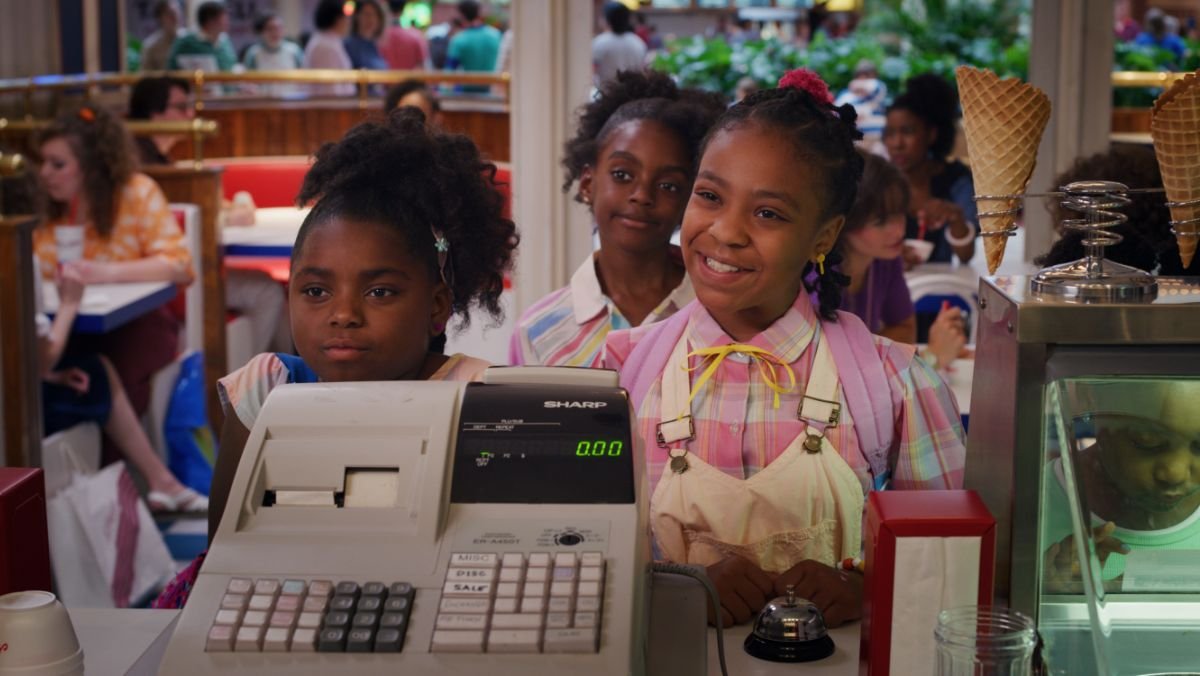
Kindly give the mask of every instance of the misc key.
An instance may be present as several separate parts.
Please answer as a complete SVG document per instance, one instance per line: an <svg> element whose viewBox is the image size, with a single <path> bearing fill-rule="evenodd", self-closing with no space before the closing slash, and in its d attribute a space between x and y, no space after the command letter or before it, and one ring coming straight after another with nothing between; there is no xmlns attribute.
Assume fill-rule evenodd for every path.
<svg viewBox="0 0 1200 676"><path fill-rule="evenodd" d="M301 596L283 595L278 598L275 605L275 611L298 611L301 607Z"/></svg>
<svg viewBox="0 0 1200 676"><path fill-rule="evenodd" d="M511 598L496 598L494 606L494 612L499 613L513 613L518 611L521 604L521 599L513 597Z"/></svg>
<svg viewBox="0 0 1200 676"><path fill-rule="evenodd" d="M227 593L222 598L220 606L223 609L244 609L248 603L249 596L245 594L239 594Z"/></svg>
<svg viewBox="0 0 1200 676"><path fill-rule="evenodd" d="M323 628L340 628L344 629L349 627L351 618L350 613L343 611L330 611L324 616Z"/></svg>
<svg viewBox="0 0 1200 676"><path fill-rule="evenodd" d="M597 652L597 630L593 628L569 628L567 629L546 629L544 633L543 651L547 653L576 653Z"/></svg>
<svg viewBox="0 0 1200 676"><path fill-rule="evenodd" d="M521 613L519 614L497 614L493 615L491 625L493 629L540 629L543 625L543 615L539 613Z"/></svg>
<svg viewBox="0 0 1200 676"><path fill-rule="evenodd" d="M269 595L259 595L257 594L250 597L248 605L250 610L258 610L263 611L270 610L274 603L274 597Z"/></svg>
<svg viewBox="0 0 1200 676"><path fill-rule="evenodd" d="M251 627L264 626L267 624L268 616L265 611L260 611L254 610L252 611L246 611L242 619L242 626L253 626Z"/></svg>
<svg viewBox="0 0 1200 676"><path fill-rule="evenodd" d="M540 651L542 632L536 629L515 630L493 629L488 634L488 652L497 653L535 653Z"/></svg>
<svg viewBox="0 0 1200 676"><path fill-rule="evenodd" d="M360 612L355 614L352 620L352 626L355 628L371 628L376 626L379 622L380 614L373 612Z"/></svg>
<svg viewBox="0 0 1200 676"><path fill-rule="evenodd" d="M486 598L443 598L440 603L440 613L487 613L491 608L491 600ZM407 610L407 599L389 599L385 604L385 611L401 613ZM397 600L405 602L403 606L394 609L388 605Z"/></svg>
<svg viewBox="0 0 1200 676"><path fill-rule="evenodd" d="M550 577L549 568L531 568L526 571L526 583L539 582L545 583Z"/></svg>
<svg viewBox="0 0 1200 676"><path fill-rule="evenodd" d="M327 597L333 594L333 585L331 581L327 580L315 580L309 583L308 593L310 597Z"/></svg>
<svg viewBox="0 0 1200 676"><path fill-rule="evenodd" d="M458 597L489 597L492 595L493 583L487 582L447 582L444 587L443 592L443 596Z"/></svg>
<svg viewBox="0 0 1200 676"><path fill-rule="evenodd" d="M411 602L409 598L404 596L388 598L384 603L382 609L386 612L407 612Z"/></svg>
<svg viewBox="0 0 1200 676"><path fill-rule="evenodd" d="M206 652L228 652L233 650L234 644L234 637L236 632L233 626L226 625L212 626L207 634L205 649Z"/></svg>
<svg viewBox="0 0 1200 676"><path fill-rule="evenodd" d="M414 590L411 584L406 582L395 582L390 585L389 590L389 595L394 597L397 596L403 596L411 598L414 592Z"/></svg>
<svg viewBox="0 0 1200 676"><path fill-rule="evenodd" d="M582 611L597 612L600 610L601 604L599 597L581 597L576 599L576 611Z"/></svg>
<svg viewBox="0 0 1200 676"><path fill-rule="evenodd" d="M271 615L269 623L271 627L277 627L290 628L294 626L298 615L294 612L284 611L276 611Z"/></svg>
<svg viewBox="0 0 1200 676"><path fill-rule="evenodd" d="M485 635L483 631L461 631L435 630L431 642L431 652L462 652L479 653L483 652Z"/></svg>
<svg viewBox="0 0 1200 676"><path fill-rule="evenodd" d="M578 588L578 595L581 597L596 597L600 595L600 582L580 582Z"/></svg>
<svg viewBox="0 0 1200 676"><path fill-rule="evenodd" d="M500 560L498 555L494 553L453 553L450 558L450 567L457 567L488 568L494 568L498 566Z"/></svg>
<svg viewBox="0 0 1200 676"><path fill-rule="evenodd" d="M571 613L574 609L574 597L550 597L547 607L548 612L555 613Z"/></svg>
<svg viewBox="0 0 1200 676"><path fill-rule="evenodd" d="M574 626L580 628L589 628L597 626L597 614L594 612L577 612L574 617Z"/></svg>
<svg viewBox="0 0 1200 676"><path fill-rule="evenodd" d="M346 643L346 630L341 628L328 628L321 631L318 637L317 648L317 652L344 652Z"/></svg>
<svg viewBox="0 0 1200 676"><path fill-rule="evenodd" d="M521 613L541 613L545 611L545 597L539 596L532 597L526 596L522 598L520 610Z"/></svg>
<svg viewBox="0 0 1200 676"><path fill-rule="evenodd" d="M303 612L313 612L322 613L327 610L329 601L327 596L310 596L304 598L301 608Z"/></svg>
<svg viewBox="0 0 1200 676"><path fill-rule="evenodd" d="M572 617L570 613L566 612L549 612L546 616L546 628L567 628L571 626L571 621Z"/></svg>
<svg viewBox="0 0 1200 676"><path fill-rule="evenodd" d="M524 570L521 568L501 568L499 575L499 582L507 582L520 583L524 578Z"/></svg>
<svg viewBox="0 0 1200 676"><path fill-rule="evenodd" d="M553 567L552 579L555 581L573 581L577 575L576 569L573 567Z"/></svg>
<svg viewBox="0 0 1200 676"><path fill-rule="evenodd" d="M524 555L521 553L509 552L511 553L505 553L502 558L502 568L522 568L524 565Z"/></svg>
<svg viewBox="0 0 1200 676"><path fill-rule="evenodd" d="M550 554L547 552L534 552L529 555L528 560L528 568L544 568L550 566Z"/></svg>
<svg viewBox="0 0 1200 676"><path fill-rule="evenodd" d="M346 652L371 652L374 644L374 632L370 629L360 629L350 630L347 635Z"/></svg>
<svg viewBox="0 0 1200 676"><path fill-rule="evenodd" d="M249 595L253 587L253 583L250 579L244 578L232 578L227 582L226 592L230 594Z"/></svg>
<svg viewBox="0 0 1200 676"><path fill-rule="evenodd" d="M301 596L305 594L306 588L306 584L303 580L295 579L288 579L283 582L281 589L281 594L287 596Z"/></svg>
<svg viewBox="0 0 1200 676"><path fill-rule="evenodd" d="M315 612L305 612L298 615L297 626L303 628L319 629L321 625L322 614Z"/></svg>
<svg viewBox="0 0 1200 676"><path fill-rule="evenodd" d="M400 652L402 648L403 633L395 629L381 628L376 635L374 646L374 652Z"/></svg>
<svg viewBox="0 0 1200 676"><path fill-rule="evenodd" d="M362 587L361 594L365 597L376 597L385 596L388 591L387 587L381 582L367 582Z"/></svg>
<svg viewBox="0 0 1200 676"><path fill-rule="evenodd" d="M237 631L235 643L235 651L242 652L256 652L261 651L263 636L266 628L263 626L244 626Z"/></svg>
<svg viewBox="0 0 1200 676"><path fill-rule="evenodd" d="M596 552L586 552L581 555L581 565L587 567L602 566L604 561L602 553Z"/></svg>
<svg viewBox="0 0 1200 676"><path fill-rule="evenodd" d="M254 587L254 594L259 595L266 595L273 596L278 594L280 589L279 580L267 578L257 580Z"/></svg>
<svg viewBox="0 0 1200 676"><path fill-rule="evenodd" d="M329 605L330 611L340 611L347 612L354 609L356 599L352 596L339 594L339 595L334 596Z"/></svg>
<svg viewBox="0 0 1200 676"><path fill-rule="evenodd" d="M267 629L264 639L262 648L264 652L288 652L290 644L290 629L283 627L272 627Z"/></svg>
<svg viewBox="0 0 1200 676"><path fill-rule="evenodd" d="M604 571L603 567L591 567L585 566L579 570L579 580L582 582L596 582L603 581Z"/></svg>
<svg viewBox="0 0 1200 676"><path fill-rule="evenodd" d="M242 615L242 611L231 609L222 609L217 612L214 622L214 625L236 625L240 622Z"/></svg>
<svg viewBox="0 0 1200 676"><path fill-rule="evenodd" d="M521 585L514 582L503 582L496 585L496 593L497 597L516 597L521 595Z"/></svg>
<svg viewBox="0 0 1200 676"><path fill-rule="evenodd" d="M406 627L407 623L407 618L404 614L398 613L384 613L380 618L379 625L381 628L402 629ZM486 615L475 615L482 618L486 621Z"/></svg>
<svg viewBox="0 0 1200 676"><path fill-rule="evenodd" d="M291 652L311 652L315 650L316 637L319 632L318 628L297 628L292 635Z"/></svg>
<svg viewBox="0 0 1200 676"><path fill-rule="evenodd" d="M360 593L360 588L357 582L351 581L340 581L335 587L335 594L342 595L351 596L357 599Z"/></svg>
<svg viewBox="0 0 1200 676"><path fill-rule="evenodd" d="M381 597L377 596L363 596L359 601L357 605L357 610L360 612L377 612L381 610L383 605L383 601Z"/></svg>
<svg viewBox="0 0 1200 676"><path fill-rule="evenodd" d="M488 616L481 614L441 614L437 617L436 624L436 628L440 630L482 630L487 629L488 621Z"/></svg>
<svg viewBox="0 0 1200 676"><path fill-rule="evenodd" d="M554 562L555 568L564 567L574 568L577 564L577 554L573 552L560 552L555 555Z"/></svg>

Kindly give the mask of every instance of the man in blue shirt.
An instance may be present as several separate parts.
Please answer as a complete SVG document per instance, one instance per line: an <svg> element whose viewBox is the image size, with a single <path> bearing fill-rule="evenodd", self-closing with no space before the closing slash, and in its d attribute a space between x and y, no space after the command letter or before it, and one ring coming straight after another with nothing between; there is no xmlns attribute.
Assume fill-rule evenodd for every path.
<svg viewBox="0 0 1200 676"><path fill-rule="evenodd" d="M480 16L480 4L475 0L462 0L457 7L464 26L450 41L446 66L450 70L458 70L484 72L490 73L494 70L501 40L501 33L493 27L484 24ZM460 88L465 92L487 92L490 88L486 85L471 85Z"/></svg>

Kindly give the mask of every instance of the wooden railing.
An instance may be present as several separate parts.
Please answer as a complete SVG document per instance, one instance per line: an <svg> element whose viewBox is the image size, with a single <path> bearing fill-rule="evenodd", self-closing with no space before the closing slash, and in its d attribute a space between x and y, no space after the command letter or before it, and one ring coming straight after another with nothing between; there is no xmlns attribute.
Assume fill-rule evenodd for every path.
<svg viewBox="0 0 1200 676"><path fill-rule="evenodd" d="M71 75L46 75L27 78L0 80L0 95L22 95L24 99L24 116L33 117L34 98L38 92L62 92L72 90L82 90L85 97L93 96L97 90L108 87L130 86L145 77L170 76L186 80L192 84L196 114L204 110L207 84L235 85L242 84L319 84L324 85L355 84L359 108L364 109L371 107L371 90L373 85L393 85L408 80L456 85L478 85L499 87L504 101L508 100L510 77L508 73L474 73L426 70L372 70L298 69L284 71L249 71L241 72L169 71L129 73L106 73Z"/></svg>
<svg viewBox="0 0 1200 676"><path fill-rule="evenodd" d="M0 268L6 271L6 281L0 285L0 404L2 408L0 423L3 434L4 464L8 466L40 466L41 430L40 361L34 320L35 312L32 232L36 221L30 216L7 217L0 213ZM0 153L0 178L22 174L26 165L20 155Z"/></svg>

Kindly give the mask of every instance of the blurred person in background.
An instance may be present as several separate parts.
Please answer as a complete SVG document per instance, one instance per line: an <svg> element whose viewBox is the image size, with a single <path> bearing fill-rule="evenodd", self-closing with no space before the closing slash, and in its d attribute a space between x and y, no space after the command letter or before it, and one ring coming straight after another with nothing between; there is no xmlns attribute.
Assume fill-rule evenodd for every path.
<svg viewBox="0 0 1200 676"><path fill-rule="evenodd" d="M390 69L403 70L414 70L426 68L429 60L429 49L424 35L417 28L407 28L401 25L400 21L406 5L406 0L389 0L388 5L393 18L391 25L387 27L379 45L379 51Z"/></svg>
<svg viewBox="0 0 1200 676"><path fill-rule="evenodd" d="M256 19L253 27L258 40L248 48L243 60L244 64L248 70L281 71L297 69L303 67L304 54L299 45L285 38L282 20L273 11L259 15Z"/></svg>
<svg viewBox="0 0 1200 676"><path fill-rule="evenodd" d="M304 55L304 67L310 69L323 69L352 70L352 63L344 45L344 40L349 31L350 21L343 11L343 3L339 0L321 0L314 11L314 25L316 29L306 45ZM355 93L355 86L347 82L333 84L313 85L310 89L314 95L351 96Z"/></svg>
<svg viewBox="0 0 1200 676"><path fill-rule="evenodd" d="M615 0L611 0L604 5L603 11L608 30L595 37L592 44L592 55L596 86L614 78L617 73L625 70L640 71L644 66L648 46L633 32L632 13L628 7Z"/></svg>
<svg viewBox="0 0 1200 676"><path fill-rule="evenodd" d="M501 35L497 29L484 23L479 2L475 0L463 0L456 5L464 27L449 40L446 65L446 69L489 73L494 71L500 47ZM466 85L459 88L465 92L487 92L490 88L486 85Z"/></svg>
<svg viewBox="0 0 1200 676"><path fill-rule="evenodd" d="M388 65L380 53L377 43L383 34L385 26L385 15L381 4L376 0L359 0L355 5L350 34L345 40L345 47L354 68L381 70L387 69Z"/></svg>
<svg viewBox="0 0 1200 676"><path fill-rule="evenodd" d="M176 0L161 0L154 5L154 17L160 27L143 42L141 57L141 70L146 71L157 71L166 69L172 47L177 39L186 33L181 28L181 13Z"/></svg>
<svg viewBox="0 0 1200 676"><path fill-rule="evenodd" d="M209 72L219 71L224 72L233 71L238 64L236 53L227 35L229 23L228 11L223 2L209 0L200 4L197 10L197 18L198 32L190 32L176 40L171 49L167 67L173 70L199 70Z"/></svg>

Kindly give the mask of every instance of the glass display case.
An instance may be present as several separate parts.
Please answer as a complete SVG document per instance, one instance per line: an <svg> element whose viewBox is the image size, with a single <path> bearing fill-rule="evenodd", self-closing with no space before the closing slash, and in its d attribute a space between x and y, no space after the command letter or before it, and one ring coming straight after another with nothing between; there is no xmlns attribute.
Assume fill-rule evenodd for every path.
<svg viewBox="0 0 1200 676"><path fill-rule="evenodd" d="M1053 673L1135 674L1200 672L1200 377L1065 377L1047 385L1038 548L1041 554L1037 609L1045 657Z"/></svg>
<svg viewBox="0 0 1200 676"><path fill-rule="evenodd" d="M965 484L981 495L997 520L996 601L1035 617L1045 645L1043 652L1052 673L1128 675L1200 672L1200 437L1200 279L1157 277L1157 295L1139 302L1079 302L1031 293L1028 278L1002 277L981 281L975 379L972 401Z"/></svg>

